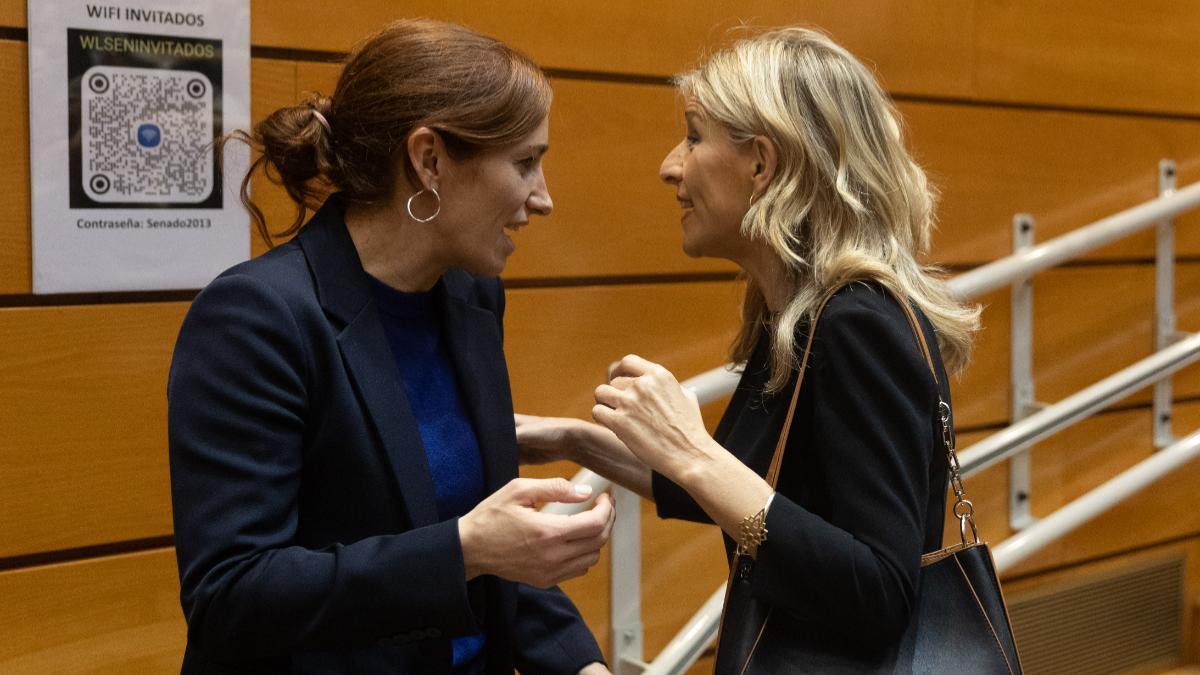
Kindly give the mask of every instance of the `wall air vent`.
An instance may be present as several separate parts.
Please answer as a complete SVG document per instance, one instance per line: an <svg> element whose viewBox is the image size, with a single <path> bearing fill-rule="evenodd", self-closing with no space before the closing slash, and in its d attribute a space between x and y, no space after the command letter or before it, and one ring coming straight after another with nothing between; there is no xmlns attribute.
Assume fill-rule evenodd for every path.
<svg viewBox="0 0 1200 675"><path fill-rule="evenodd" d="M1007 596L1012 625L1025 673L1029 675L1072 673L1119 673L1156 667L1169 667L1181 660L1184 607L1183 556L1137 563L1111 571L1067 579Z"/></svg>

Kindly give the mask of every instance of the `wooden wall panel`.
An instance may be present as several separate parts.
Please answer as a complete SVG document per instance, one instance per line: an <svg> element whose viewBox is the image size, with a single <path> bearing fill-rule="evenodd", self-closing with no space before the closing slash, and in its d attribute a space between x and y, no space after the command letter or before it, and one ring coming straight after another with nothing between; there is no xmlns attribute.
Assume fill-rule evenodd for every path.
<svg viewBox="0 0 1200 675"><path fill-rule="evenodd" d="M173 548L0 572L0 636L0 671L8 673L63 675L79 673L111 673L115 675L173 672L180 668L186 637L186 628L178 598L178 582Z"/></svg>
<svg viewBox="0 0 1200 675"><path fill-rule="evenodd" d="M166 535L172 532L166 445L166 378L170 355L187 303L142 304L0 309L0 352L5 355L0 374L0 487L0 557Z"/></svg>
<svg viewBox="0 0 1200 675"><path fill-rule="evenodd" d="M631 352L667 366L682 380L723 363L738 320L741 286L739 282L695 282L576 287L567 289L513 289L508 292L506 315L506 349L515 405L519 412L544 415L590 417L593 389L604 380L608 364Z"/></svg>
<svg viewBox="0 0 1200 675"><path fill-rule="evenodd" d="M701 52L726 39L726 30L742 20L758 27L798 23L824 27L865 61L875 64L891 91L968 98L1190 113L1200 112L1197 86L1189 77L1200 63L1189 39L1199 21L1187 4L1162 0L1150 3L1117 2L1099 10L1083 0L1049 5L1030 0L1011 2L851 2L813 1L791 4L772 2L714 2L686 7L627 2L593 6L562 5L549 0L531 3L517 16L466 1L409 3L402 12L382 0L359 3L351 21L333 7L310 1L302 11L282 0L260 0L253 5L252 35L255 44L343 51L372 29L402 15L424 15L462 22L511 42L548 67L668 75L693 64Z"/></svg>
<svg viewBox="0 0 1200 675"><path fill-rule="evenodd" d="M981 99L1159 111L1195 115L1200 109L1200 85L1194 75L1200 62L1193 38L1200 29L1200 15L1192 3L1168 0L1096 3L1085 0L1070 0L1048 3L1031 0L975 3L975 91Z"/></svg>
<svg viewBox="0 0 1200 675"><path fill-rule="evenodd" d="M1164 0L1110 3L1101 8L1083 0L1049 4L1028 0L1001 2L964 2L928 0L922 3L818 0L787 4L766 0L708 2L684 8L674 4L650 5L629 1L590 6L535 0L513 14L501 3L464 0L409 2L402 9L385 0L359 0L351 11L320 1L255 0L251 6L251 40L257 46L344 51L386 22L404 16L426 16L465 23L512 43L549 68L668 76L695 63L702 53L729 39L729 31L743 21L755 27L798 23L823 27L866 62L874 65L892 92L985 100L1195 114L1200 111L1199 87L1190 76L1200 62L1190 40L1200 21L1188 4ZM20 0L0 1L1 26L26 27L25 3Z"/></svg>
<svg viewBox="0 0 1200 675"><path fill-rule="evenodd" d="M460 22L497 37L528 53L543 67L666 76L695 64L703 52L728 38L728 31L744 21L755 27L800 23L823 26L866 60L874 63L892 87L921 92L946 91L959 95L967 94L970 78L970 5L950 0L934 0L917 5L901 2L809 0L797 4L758 0L699 3L686 6L625 1L594 5L538 0L525 4L519 13L509 12L503 3L462 0L409 2L402 9L384 0L358 1L350 15L332 5L309 0L299 10L295 2L256 0L252 7L252 40L255 45L345 51L362 38L391 20L407 16L424 16Z"/></svg>
<svg viewBox="0 0 1200 675"><path fill-rule="evenodd" d="M25 0L0 0L0 26L9 27L25 27L27 24L27 8Z"/></svg>
<svg viewBox="0 0 1200 675"><path fill-rule="evenodd" d="M6 207L0 210L0 295L11 293L28 293L31 289L31 241L28 82L27 45L23 42L0 40L0 89L9 93L9 104L0 107L0 138L10 150L6 153L5 170L0 172L0 194L6 195Z"/></svg>
<svg viewBox="0 0 1200 675"><path fill-rule="evenodd" d="M899 107L908 124L910 145L943 196L931 259L942 263L977 264L1012 254L1012 218L1016 212L1028 212L1035 216L1038 243L1157 196L1157 162L1164 157L1177 160L1180 187L1200 180L1200 121L1161 119L926 103L900 103ZM1090 258L1149 258L1154 256L1153 230L1096 251ZM1179 219L1177 241L1179 252L1195 256L1200 250L1200 217L1194 212Z"/></svg>

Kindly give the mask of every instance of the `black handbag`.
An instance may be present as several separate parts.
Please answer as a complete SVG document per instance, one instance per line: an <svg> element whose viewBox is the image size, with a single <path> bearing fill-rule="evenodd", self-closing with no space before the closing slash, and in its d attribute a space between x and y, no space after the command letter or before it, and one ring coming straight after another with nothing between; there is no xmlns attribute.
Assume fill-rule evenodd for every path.
<svg viewBox="0 0 1200 675"><path fill-rule="evenodd" d="M922 555L916 606L903 637L886 649L872 652L855 647L852 639L839 641L812 634L782 609L774 610L772 605L750 593L755 563L750 555L736 554L730 572L721 622L714 671L716 675L746 675L806 673L925 673L1020 674L1021 668L1000 586L987 545L979 540L972 503L965 498L950 426L950 406L939 398L938 418L950 471L950 485L956 497L953 512L960 522L961 543ZM786 419L766 479L775 488L788 435L815 332L816 321L831 294L819 306L812 323ZM896 298L907 315L936 383L937 376L925 338L907 300Z"/></svg>

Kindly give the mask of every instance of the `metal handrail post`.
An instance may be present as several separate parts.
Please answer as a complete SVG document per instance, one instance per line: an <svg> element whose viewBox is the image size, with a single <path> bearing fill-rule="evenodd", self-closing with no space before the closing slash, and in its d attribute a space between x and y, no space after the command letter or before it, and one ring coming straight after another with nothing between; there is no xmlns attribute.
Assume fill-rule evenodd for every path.
<svg viewBox="0 0 1200 675"><path fill-rule="evenodd" d="M1158 224L1156 240L1155 295L1155 321L1154 342L1156 351L1165 348L1175 339L1176 323L1174 304L1175 233L1173 220L1167 219ZM1153 422L1154 446L1160 450L1174 443L1172 428L1172 378L1164 378L1155 385L1153 397ZM1159 162L1158 183L1160 197L1166 197L1174 193L1176 182L1176 167L1173 161L1166 159Z"/></svg>
<svg viewBox="0 0 1200 675"><path fill-rule="evenodd" d="M614 675L638 675L644 669L643 638L643 625L641 619L641 594L640 499L637 494L613 483L613 496L617 505L616 516L610 539L611 572L610 581L610 650Z"/></svg>
<svg viewBox="0 0 1200 675"><path fill-rule="evenodd" d="M1014 423L1033 413L1035 405L1033 370L1033 280L1030 275L1013 281L1011 289L1010 354L1010 420ZM1032 523L1032 516L1030 510L1031 492L1030 443L1019 447L1009 459L1009 519L1011 528L1018 531ZM1013 217L1013 254L1017 255L1032 247L1034 240L1034 219L1030 214L1022 213Z"/></svg>

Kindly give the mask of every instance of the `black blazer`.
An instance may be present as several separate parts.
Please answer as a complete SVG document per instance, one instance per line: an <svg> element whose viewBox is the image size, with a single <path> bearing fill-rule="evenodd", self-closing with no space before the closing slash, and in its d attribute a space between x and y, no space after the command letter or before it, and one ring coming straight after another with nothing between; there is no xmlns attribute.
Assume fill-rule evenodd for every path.
<svg viewBox="0 0 1200 675"><path fill-rule="evenodd" d="M438 523L434 489L424 449L363 268L344 224L340 199L332 198L292 241L223 273L197 296L183 324L170 370L168 423L176 547L189 639L182 672L450 673L450 638L486 630L488 673L571 673L603 656L571 602L557 589L541 590L485 575L467 584L456 519ZM498 279L478 279L454 269L442 277L440 300L445 335L482 454L488 493L517 476L517 458L509 383L502 348L503 291Z"/></svg>
<svg viewBox="0 0 1200 675"><path fill-rule="evenodd" d="M948 469L937 412L938 390L901 306L880 287L861 283L844 287L831 299L820 318L777 484L777 493L767 514L767 541L760 547L754 570L753 592L783 610L772 615L791 620L791 631L858 652L884 647L901 635L914 608L921 554L941 547ZM795 374L779 395L765 396L768 344L763 334L715 434L715 439L760 475L767 474L795 383ZM655 473L653 487L660 516L712 522L680 487ZM917 312L938 373L941 397L950 404L950 394L932 326ZM797 331L798 350L807 341L807 326Z"/></svg>

